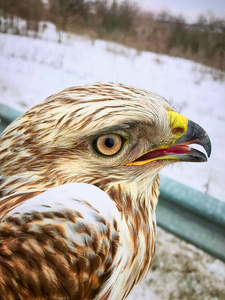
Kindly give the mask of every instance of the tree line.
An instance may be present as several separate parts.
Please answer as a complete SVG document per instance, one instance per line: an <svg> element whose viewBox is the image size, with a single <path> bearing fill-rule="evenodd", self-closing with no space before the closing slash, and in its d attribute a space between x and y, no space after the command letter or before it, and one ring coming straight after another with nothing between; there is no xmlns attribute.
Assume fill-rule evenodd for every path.
<svg viewBox="0 0 225 300"><path fill-rule="evenodd" d="M166 12L162 12L157 15L151 12L144 12L139 10L138 6L127 1L122 1L96 0L97 1L86 0L0 0L0 31L4 33L9 33L27 35L31 30L35 36L38 36L38 32L43 29L39 26L44 22L49 21L55 24L57 29L60 43L61 32L66 31L88 35L94 39L99 38L117 42L142 50L188 58L225 71L225 19L218 19L208 16L200 16L198 20L194 24L188 25L182 16L173 16ZM25 23L22 27L18 18L23 19Z"/></svg>

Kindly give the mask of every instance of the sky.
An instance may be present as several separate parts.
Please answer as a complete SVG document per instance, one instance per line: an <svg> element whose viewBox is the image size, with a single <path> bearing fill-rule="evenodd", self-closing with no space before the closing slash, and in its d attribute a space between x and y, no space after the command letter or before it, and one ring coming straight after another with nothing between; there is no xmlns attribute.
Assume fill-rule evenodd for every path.
<svg viewBox="0 0 225 300"><path fill-rule="evenodd" d="M197 19L200 14L204 14L211 13L216 17L225 18L225 0L188 0L184 1L180 0L129 0L129 2L134 2L138 4L142 9L150 10L156 12L163 11L161 10L166 10L175 15L182 14L186 18L187 22L193 22Z"/></svg>

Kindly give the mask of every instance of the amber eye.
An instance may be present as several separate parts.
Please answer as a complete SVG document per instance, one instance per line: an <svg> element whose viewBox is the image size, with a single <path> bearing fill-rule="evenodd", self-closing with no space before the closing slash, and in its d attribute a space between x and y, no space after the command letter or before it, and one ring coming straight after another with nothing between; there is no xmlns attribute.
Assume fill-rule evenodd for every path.
<svg viewBox="0 0 225 300"><path fill-rule="evenodd" d="M103 155L107 156L111 156L116 154L121 150L123 143L123 139L119 135L113 134L107 134L102 136L101 136L96 139L93 144L93 146L96 152Z"/></svg>

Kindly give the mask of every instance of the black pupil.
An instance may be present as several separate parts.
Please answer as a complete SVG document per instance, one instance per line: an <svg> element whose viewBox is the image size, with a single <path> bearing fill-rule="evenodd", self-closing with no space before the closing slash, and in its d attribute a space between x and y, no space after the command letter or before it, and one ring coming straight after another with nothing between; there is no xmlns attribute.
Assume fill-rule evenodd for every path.
<svg viewBox="0 0 225 300"><path fill-rule="evenodd" d="M107 138L105 141L105 146L108 148L112 148L114 145L114 140L111 138Z"/></svg>

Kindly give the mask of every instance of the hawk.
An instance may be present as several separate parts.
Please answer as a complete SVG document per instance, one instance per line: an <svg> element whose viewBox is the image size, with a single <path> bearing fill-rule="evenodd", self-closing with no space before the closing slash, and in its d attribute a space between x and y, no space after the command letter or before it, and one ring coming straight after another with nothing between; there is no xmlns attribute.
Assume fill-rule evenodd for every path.
<svg viewBox="0 0 225 300"><path fill-rule="evenodd" d="M125 299L135 284L139 282L148 272L154 252L154 243L156 235L155 211L159 193L159 172L164 166L182 161L197 162L207 161L206 155L190 147L190 144L200 144L210 157L211 147L209 137L201 127L175 111L169 103L157 94L125 85L112 83L97 83L78 87L69 88L49 97L9 125L0 137L0 289L1 299L107 299L114 300Z"/></svg>

